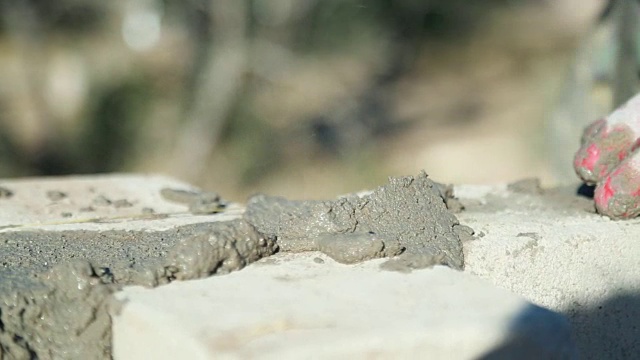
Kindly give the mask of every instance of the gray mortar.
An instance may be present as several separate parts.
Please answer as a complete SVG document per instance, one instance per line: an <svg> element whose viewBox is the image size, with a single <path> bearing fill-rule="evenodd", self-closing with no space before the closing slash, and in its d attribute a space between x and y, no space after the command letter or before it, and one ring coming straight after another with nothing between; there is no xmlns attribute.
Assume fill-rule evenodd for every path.
<svg viewBox="0 0 640 360"><path fill-rule="evenodd" d="M396 257L382 265L384 269L402 271L442 264L458 269L463 268L462 239L470 238L473 232L470 228L460 225L447 206L461 210L461 205L452 198L451 188L434 183L423 173L416 177L391 178L389 184L365 196L351 195L330 201L290 201L282 198L259 195L250 199L243 219L188 225L165 231L25 231L0 233L0 359L108 359L111 355L111 325L107 310L116 311L119 305L110 294L127 285L156 286L174 281L200 278L215 274L226 274L281 249L287 251L320 250L341 263L352 263L378 257ZM193 213L206 213L222 211L226 205L217 194L166 189L161 192L162 197L188 205ZM94 206L111 206L114 202L99 194L94 201Z"/></svg>
<svg viewBox="0 0 640 360"><path fill-rule="evenodd" d="M55 201L59 201L64 199L67 198L67 194L64 192L55 190L51 190L46 192L46 195L48 199L55 202Z"/></svg>
<svg viewBox="0 0 640 360"><path fill-rule="evenodd" d="M226 206L226 202L215 192L210 192L190 191L179 189L163 188L160 193L162 197L166 200L187 205L188 205L189 211L193 214L208 214L217 213L223 211Z"/></svg>
<svg viewBox="0 0 640 360"><path fill-rule="evenodd" d="M400 245L398 239L371 233L349 233L345 234L325 234L318 236L315 240L315 245L319 250L338 262L346 264L352 264L364 261L373 258L379 258L399 255L404 251L404 247Z"/></svg>
<svg viewBox="0 0 640 360"><path fill-rule="evenodd" d="M82 231L0 233L0 348L0 359L109 359L111 352L111 325L107 310L107 306L118 306L110 301L110 294L126 285L156 286L175 280L183 280L227 273L276 252L275 238L266 237L256 232L253 226L242 220L184 226L164 232L124 231L106 231L102 232Z"/></svg>
<svg viewBox="0 0 640 360"><path fill-rule="evenodd" d="M508 184L507 189L515 193L529 194L536 195L542 194L543 192L541 185L540 179L536 178L524 178L526 179L519 180Z"/></svg>
<svg viewBox="0 0 640 360"><path fill-rule="evenodd" d="M442 263L444 255L440 253L438 256L434 256L419 254L406 254L405 256L394 258L380 265L380 269L405 273L409 273L413 270L420 269L429 268Z"/></svg>
<svg viewBox="0 0 640 360"><path fill-rule="evenodd" d="M390 178L390 184L379 188L372 193L364 196L350 195L331 201L292 201L279 197L256 195L249 200L245 214L247 221L255 225L259 232L276 237L280 249L284 251L298 251L321 250L337 261L346 262L359 261L384 256L396 256L401 248L405 250L401 257L419 255L426 260L421 263L442 264L457 269L463 269L462 245L455 229L459 224L456 217L447 209L444 188L430 180L424 172L416 177ZM354 252L346 257L335 249ZM354 247L350 248L342 242L354 243ZM367 240L375 243L366 245ZM374 236L367 239L367 234Z"/></svg>

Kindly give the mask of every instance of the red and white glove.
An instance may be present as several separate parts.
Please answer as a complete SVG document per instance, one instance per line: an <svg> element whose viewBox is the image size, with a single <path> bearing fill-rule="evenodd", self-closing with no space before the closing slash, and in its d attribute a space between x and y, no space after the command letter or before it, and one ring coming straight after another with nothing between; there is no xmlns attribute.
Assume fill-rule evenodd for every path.
<svg viewBox="0 0 640 360"><path fill-rule="evenodd" d="M586 128L582 137L581 146L574 158L574 168L579 177L588 184L596 184L594 196L595 204L598 212L614 219L628 219L640 215L640 150L637 150L640 145L640 93L606 117L596 121Z"/></svg>

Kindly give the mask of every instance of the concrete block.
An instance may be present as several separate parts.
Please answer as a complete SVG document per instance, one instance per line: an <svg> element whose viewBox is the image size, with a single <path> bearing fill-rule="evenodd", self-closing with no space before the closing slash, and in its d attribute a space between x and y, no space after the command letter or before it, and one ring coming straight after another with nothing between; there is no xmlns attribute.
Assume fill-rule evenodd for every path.
<svg viewBox="0 0 640 360"><path fill-rule="evenodd" d="M575 196L578 186L544 192L533 185L529 190L497 185L493 186L458 186L455 191L467 209L457 216L461 222L474 228L479 237L465 244L465 271L485 279L502 288L524 297L531 302L564 314L570 319L576 344L582 359L624 359L637 357L640 352L640 220L614 221L594 213L591 198Z"/></svg>
<svg viewBox="0 0 640 360"><path fill-rule="evenodd" d="M123 304L113 315L113 357L117 360L149 358L158 359L245 359L250 358L279 359L375 359L408 358L451 359L505 358L575 359L575 349L569 337L570 332L566 319L560 315L529 303L520 297L490 285L470 275L441 266L404 273L380 270L382 259L351 265L338 264L321 253L309 252L298 254L280 253L255 263L240 271L227 275L185 282L175 282L158 288L128 287L115 295Z"/></svg>
<svg viewBox="0 0 640 360"><path fill-rule="evenodd" d="M640 350L640 220L612 221L593 212L592 200L574 195L577 187L544 191L530 181L509 186L457 186L454 191L466 209L456 217L476 231L476 239L464 242L465 272L438 267L402 274L378 269L383 259L350 266L338 264L318 253L278 254L236 273L201 280L173 283L152 290L131 286L115 296L125 301L120 312L112 308L115 358L223 358L268 357L366 358L370 357L489 358L573 358L575 348L584 359L632 359ZM163 176L117 175L0 180L0 342L0 358L23 358L34 352L41 358L108 358L112 355L110 321L105 309L111 293L126 285L163 284L172 280L194 278L232 271L273 252L273 245L255 255L250 250L265 240L243 221L243 206L229 203L220 214L204 215L190 204L163 197L163 189L189 192L209 196L186 184ZM192 236L200 234L228 234L221 243L216 236Z"/></svg>

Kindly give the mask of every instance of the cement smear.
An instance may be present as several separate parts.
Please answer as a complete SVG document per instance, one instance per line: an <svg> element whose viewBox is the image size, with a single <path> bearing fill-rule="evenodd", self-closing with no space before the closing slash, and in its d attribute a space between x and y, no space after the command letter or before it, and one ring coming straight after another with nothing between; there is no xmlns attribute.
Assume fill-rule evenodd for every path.
<svg viewBox="0 0 640 360"><path fill-rule="evenodd" d="M211 192L189 191L180 189L162 188L160 192L163 198L169 201L188 205L189 211L193 214L211 214L223 211L227 204L217 193Z"/></svg>
<svg viewBox="0 0 640 360"><path fill-rule="evenodd" d="M184 226L165 232L136 232L114 231L97 232L81 231L0 233L0 340L0 359L109 359L111 353L110 320L106 308L118 304L110 304L110 294L125 285L138 285L155 286L175 280L191 279L236 270L276 251L275 238L262 236L247 221L239 220L206 223Z"/></svg>
<svg viewBox="0 0 640 360"><path fill-rule="evenodd" d="M466 199L460 199L466 211L477 212L524 211L528 212L543 211L559 212L565 214L574 214L595 213L596 211L593 199L593 189L583 184L566 185L543 189L538 178L530 178L521 180L508 184L505 194L494 193L487 195L483 202Z"/></svg>
<svg viewBox="0 0 640 360"><path fill-rule="evenodd" d="M319 250L340 263L351 264L361 262L373 258L377 258L400 255L405 249L396 238L383 236L370 232L368 233L326 234L318 236L315 240L315 244Z"/></svg>
<svg viewBox="0 0 640 360"><path fill-rule="evenodd" d="M245 218L248 222L254 224L259 232L276 237L280 249L284 251L301 251L320 250L339 262L350 263L374 258L398 255L414 259L416 254L422 259L421 264L444 264L456 269L463 269L462 245L455 228L460 225L455 216L447 209L445 188L428 179L424 172L416 177L390 178L390 184L379 188L370 194L361 196L350 195L331 201L291 201L283 198L260 195L252 197L248 202Z"/></svg>

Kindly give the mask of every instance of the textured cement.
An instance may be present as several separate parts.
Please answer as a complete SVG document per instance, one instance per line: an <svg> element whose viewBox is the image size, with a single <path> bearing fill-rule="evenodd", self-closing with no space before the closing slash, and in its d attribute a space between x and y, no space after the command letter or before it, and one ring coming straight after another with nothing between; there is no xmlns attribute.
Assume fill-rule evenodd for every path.
<svg viewBox="0 0 640 360"><path fill-rule="evenodd" d="M164 232L116 231L94 232L90 231L24 232L0 234L0 258L4 266L0 272L0 324L0 347L5 358L36 358L40 359L59 358L110 358L110 335L111 324L106 312L111 293L126 285L158 286L176 280L185 280L226 273L242 268L247 264L275 252L275 239L261 236L249 223L239 220L188 225Z"/></svg>
<svg viewBox="0 0 640 360"><path fill-rule="evenodd" d="M351 263L374 258L401 255L393 262L415 268L442 264L460 270L465 265L459 233L473 234L471 228L460 226L457 219L447 208L442 187L430 180L424 172L415 177L390 178L390 183L368 194L346 196L330 201L291 201L283 198L261 195L250 198L244 218L255 226L260 233L277 237L278 244L283 251L300 251L321 250L338 262Z"/></svg>

